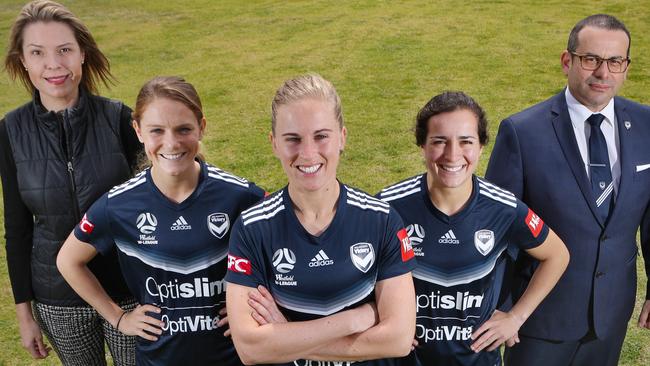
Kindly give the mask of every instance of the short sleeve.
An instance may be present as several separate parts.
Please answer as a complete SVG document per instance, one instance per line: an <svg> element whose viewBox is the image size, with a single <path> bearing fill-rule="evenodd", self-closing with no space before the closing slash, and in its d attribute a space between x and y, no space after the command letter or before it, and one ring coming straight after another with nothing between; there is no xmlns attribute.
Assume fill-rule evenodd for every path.
<svg viewBox="0 0 650 366"><path fill-rule="evenodd" d="M110 230L110 224L107 211L108 199L108 195L105 194L94 203L84 215L80 222L76 226L73 231L76 238L81 241L92 245L96 250L102 254L108 254L115 246L112 234Z"/></svg>
<svg viewBox="0 0 650 366"><path fill-rule="evenodd" d="M229 251L227 261L227 272L225 278L227 282L233 283L248 287L256 287L261 284L269 289L265 276L265 268L261 249L262 243L252 239L243 223L240 216L236 221L231 234L229 242Z"/></svg>
<svg viewBox="0 0 650 366"><path fill-rule="evenodd" d="M250 207L258 202L262 199L267 195L267 192L252 182L249 182L249 186L248 191L249 195L249 199L247 203L247 207L246 208Z"/></svg>
<svg viewBox="0 0 650 366"><path fill-rule="evenodd" d="M529 208L526 204L517 199L516 215L507 233L507 239L510 246L514 246L519 249L526 250L534 248L540 245L546 240L549 231L548 227L538 215Z"/></svg>
<svg viewBox="0 0 650 366"><path fill-rule="evenodd" d="M392 207L389 212L385 234L381 247L379 262L379 271L377 279L379 281L404 274L413 270L417 264L414 258L414 252L401 218Z"/></svg>

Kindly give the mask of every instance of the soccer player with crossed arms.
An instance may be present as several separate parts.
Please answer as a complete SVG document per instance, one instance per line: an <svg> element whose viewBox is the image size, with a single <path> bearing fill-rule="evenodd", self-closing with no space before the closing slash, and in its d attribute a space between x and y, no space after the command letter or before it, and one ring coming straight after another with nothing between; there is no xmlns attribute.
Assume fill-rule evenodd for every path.
<svg viewBox="0 0 650 366"><path fill-rule="evenodd" d="M262 202L243 212L233 229L229 249L227 308L234 343L243 362L247 364L268 363L292 365L332 365L335 360L344 365L376 365L386 358L407 355L410 349L415 325L415 300L410 272L414 265L413 253L399 215L385 203L338 181L336 177L340 154L345 145L347 131L343 124L340 100L332 84L318 75L308 75L287 81L277 92L272 105L272 127L271 140L274 152L280 161L289 181L286 187L270 195Z"/></svg>

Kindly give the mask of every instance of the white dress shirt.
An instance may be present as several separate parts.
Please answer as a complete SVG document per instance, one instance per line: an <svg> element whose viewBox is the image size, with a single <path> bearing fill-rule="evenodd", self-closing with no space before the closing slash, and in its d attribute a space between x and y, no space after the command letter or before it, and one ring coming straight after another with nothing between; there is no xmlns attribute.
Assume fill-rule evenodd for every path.
<svg viewBox="0 0 650 366"><path fill-rule="evenodd" d="M590 176L589 165L589 156L588 143L591 132L591 127L587 120L592 114L597 113L603 114L605 118L601 124L600 128L606 140L612 177L614 184L614 193L617 193L621 175L621 169L618 151L620 150L616 117L614 109L614 97L600 112L593 112L576 100L567 87L565 93L567 105L573 129L585 169L588 177Z"/></svg>

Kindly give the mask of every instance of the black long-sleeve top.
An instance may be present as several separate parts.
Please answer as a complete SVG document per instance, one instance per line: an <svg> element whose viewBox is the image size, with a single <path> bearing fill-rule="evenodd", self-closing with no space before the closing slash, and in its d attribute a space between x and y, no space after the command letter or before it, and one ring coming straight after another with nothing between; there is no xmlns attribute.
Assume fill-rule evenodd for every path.
<svg viewBox="0 0 650 366"><path fill-rule="evenodd" d="M32 286L32 271L31 266L32 244L34 224L34 217L27 206L22 200L18 185L16 164L13 156L5 119L1 119L0 124L0 175L2 183L4 210L4 221L8 269L15 302L20 303L30 301L35 298ZM120 135L122 146L128 162L132 169L136 168L143 156L142 144L138 140L131 124L131 110L124 105L120 114ZM65 229L71 231L73 227Z"/></svg>

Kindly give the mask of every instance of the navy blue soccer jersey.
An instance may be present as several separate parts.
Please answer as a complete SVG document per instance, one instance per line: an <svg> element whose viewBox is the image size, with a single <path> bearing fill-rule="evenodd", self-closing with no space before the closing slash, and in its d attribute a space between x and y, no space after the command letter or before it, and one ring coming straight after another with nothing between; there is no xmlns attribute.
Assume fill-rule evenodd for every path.
<svg viewBox="0 0 650 366"><path fill-rule="evenodd" d="M452 216L448 216L437 209L429 198L426 173L406 180L384 189L378 195L398 211L407 226L407 231L417 259L417 267L413 272L416 294L416 337L420 344L413 353L403 360L405 365L433 365L492 366L501 364L499 351L474 353L470 348L472 332L489 319L496 308L503 279L506 254L537 247L546 239L549 230L540 218L512 194L476 176L472 178L473 188L471 198L463 209Z"/></svg>
<svg viewBox="0 0 650 366"><path fill-rule="evenodd" d="M264 286L269 289L281 310L292 321L310 320L333 314L374 300L374 290L376 282L410 272L415 265L414 258L401 218L388 204L341 183L336 213L329 227L320 236L314 236L307 232L296 217L287 187L269 196L265 200L245 211L235 223L230 241L228 271L225 281L249 287ZM299 360L296 364L311 364L305 360ZM331 363L314 361L314 364L327 365ZM344 366L349 362L337 363ZM365 365L370 363L354 363Z"/></svg>
<svg viewBox="0 0 650 366"><path fill-rule="evenodd" d="M185 200L177 204L166 198L153 183L149 168L128 181L110 190L91 207L74 231L77 238L94 246L98 252L105 253L116 247L123 275L131 291L140 304L153 304L161 309L159 316L165 323L162 335L154 342L137 337L136 360L138 365L241 365L231 340L223 336L224 329L217 328L218 311L225 306L225 281L227 247L232 225L242 211L261 199L265 193L254 184L202 162L200 177L196 190Z"/></svg>

